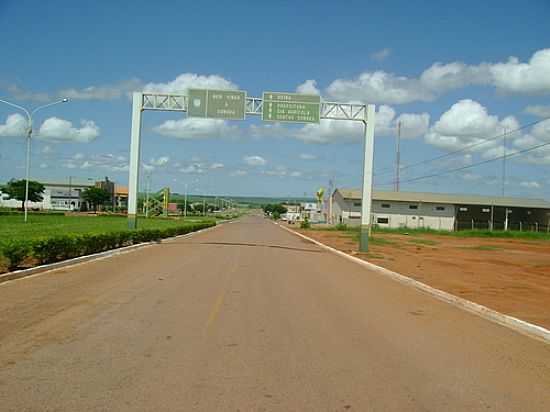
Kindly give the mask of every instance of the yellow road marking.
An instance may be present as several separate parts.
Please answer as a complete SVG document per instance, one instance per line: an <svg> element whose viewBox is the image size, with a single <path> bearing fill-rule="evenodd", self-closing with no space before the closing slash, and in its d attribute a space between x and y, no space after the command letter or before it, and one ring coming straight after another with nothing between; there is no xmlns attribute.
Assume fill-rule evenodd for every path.
<svg viewBox="0 0 550 412"><path fill-rule="evenodd" d="M205 326L205 330L209 330L208 329L215 320L217 317L220 311L224 301L225 295L225 288L220 294L214 304L211 310L207 321Z"/></svg>

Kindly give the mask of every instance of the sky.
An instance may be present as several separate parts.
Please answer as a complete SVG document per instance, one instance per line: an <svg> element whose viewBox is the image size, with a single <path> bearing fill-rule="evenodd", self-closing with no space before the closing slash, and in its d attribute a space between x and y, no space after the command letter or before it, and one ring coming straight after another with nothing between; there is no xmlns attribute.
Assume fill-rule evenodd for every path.
<svg viewBox="0 0 550 412"><path fill-rule="evenodd" d="M550 99L550 1L403 1L226 1L212 2L176 1L88 2L62 1L0 0L0 32L2 40L0 64L0 98L31 109L67 97L69 102L38 110L33 119L31 179L60 181L110 178L120 185L127 185L132 91L186 93L188 88L237 89L246 91L248 96L261 97L263 90L319 94L324 101L376 104L374 183L376 190L393 190L395 183L395 155L397 124L401 124L401 190L512 196L550 199L550 143ZM168 185L173 192L205 194L268 196L312 196L319 187L361 187L363 165L362 123L336 120L321 120L320 124L275 124L250 115L243 121L225 121L187 117L185 113L144 112L143 117L140 186L142 190L148 175L154 191ZM0 102L0 182L24 177L26 119L23 112Z"/></svg>

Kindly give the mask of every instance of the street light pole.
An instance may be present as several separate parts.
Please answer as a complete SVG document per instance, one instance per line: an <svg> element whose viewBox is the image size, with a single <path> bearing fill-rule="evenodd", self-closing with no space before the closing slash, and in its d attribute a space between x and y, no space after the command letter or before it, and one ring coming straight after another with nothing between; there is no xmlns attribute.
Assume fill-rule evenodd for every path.
<svg viewBox="0 0 550 412"><path fill-rule="evenodd" d="M38 107L34 109L30 112L25 108L19 105L0 99L0 102L4 103L8 105L16 108L23 111L27 115L26 150L26 175L24 207L24 221L26 224L28 217L28 198L29 186L30 164L31 141L33 129L33 115L38 111L44 108L52 106L61 103L65 103L69 101L69 99L65 98L64 99L43 105Z"/></svg>

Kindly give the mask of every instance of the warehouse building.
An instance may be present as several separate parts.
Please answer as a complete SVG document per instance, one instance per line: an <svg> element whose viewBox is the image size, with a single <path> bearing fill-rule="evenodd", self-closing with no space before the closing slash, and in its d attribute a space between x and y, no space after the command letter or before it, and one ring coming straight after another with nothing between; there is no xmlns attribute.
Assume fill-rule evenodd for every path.
<svg viewBox="0 0 550 412"><path fill-rule="evenodd" d="M371 222L382 227L395 228L403 227L414 228L429 228L439 230L485 229L496 230L550 231L550 203L544 200L502 197L411 192L375 192L373 194ZM357 189L336 189L332 194L330 215L333 223L344 223L350 225L360 225L361 213L361 191Z"/></svg>

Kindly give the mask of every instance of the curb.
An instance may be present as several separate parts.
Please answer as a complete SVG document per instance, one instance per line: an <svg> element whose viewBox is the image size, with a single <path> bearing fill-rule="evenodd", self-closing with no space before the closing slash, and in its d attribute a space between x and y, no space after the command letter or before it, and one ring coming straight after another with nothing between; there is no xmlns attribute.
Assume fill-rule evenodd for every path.
<svg viewBox="0 0 550 412"><path fill-rule="evenodd" d="M274 223L283 229L315 244L329 251L393 279L401 283L415 288L440 300L479 316L485 319L506 327L515 331L550 344L550 330L545 328L508 315L503 314L487 307L459 297L435 288L398 273L353 256L324 244L318 241L279 224Z"/></svg>
<svg viewBox="0 0 550 412"><path fill-rule="evenodd" d="M136 250L164 242L168 242L183 238L188 237L207 231L214 229L226 223L224 222L204 229L182 235L162 239L160 242L146 242L142 243L109 250L89 255L82 256L58 262L47 264L25 269L0 274L0 284L6 282L40 274L44 274L61 268L75 266L93 261L104 259L115 256L132 252Z"/></svg>

